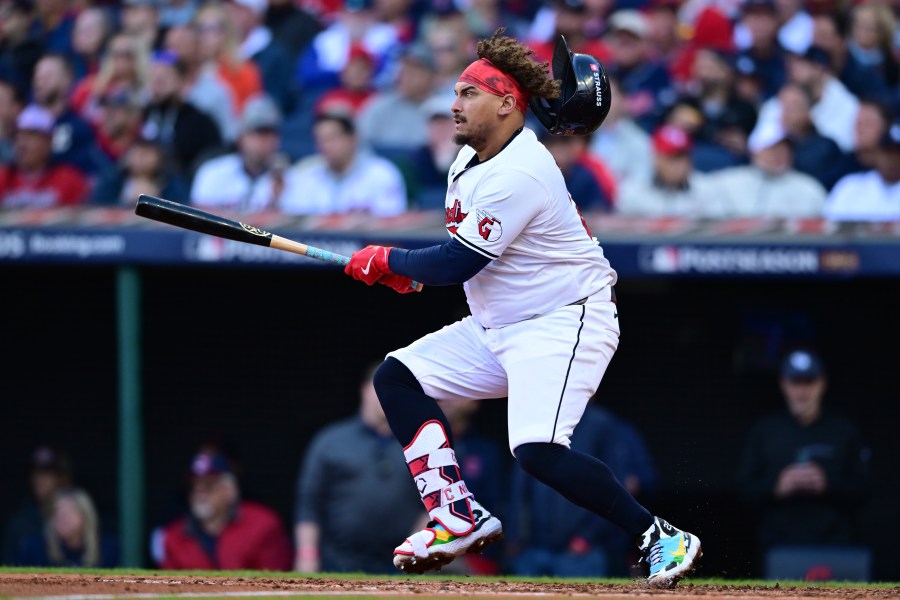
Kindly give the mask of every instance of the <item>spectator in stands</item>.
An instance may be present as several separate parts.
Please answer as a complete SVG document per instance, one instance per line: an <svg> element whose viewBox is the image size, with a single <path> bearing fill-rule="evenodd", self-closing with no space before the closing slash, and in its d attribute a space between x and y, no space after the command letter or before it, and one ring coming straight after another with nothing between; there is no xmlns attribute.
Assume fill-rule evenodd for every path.
<svg viewBox="0 0 900 600"><path fill-rule="evenodd" d="M75 12L69 0L41 0L34 3L37 13L37 22L35 28L46 50L50 52L56 52L71 56L71 41L74 24Z"/></svg>
<svg viewBox="0 0 900 600"><path fill-rule="evenodd" d="M689 135L681 129L672 125L663 125L652 135L654 166L652 179L629 179L622 183L618 197L617 210L620 214L650 217L676 216L698 218L705 216L714 198L715 192L709 182L709 177L692 169L692 142Z"/></svg>
<svg viewBox="0 0 900 600"><path fill-rule="evenodd" d="M281 571L290 569L291 559L290 541L277 514L262 504L241 499L239 483L225 458L218 454L200 453L193 458L190 466L189 513L168 525L163 532L164 557L160 566L165 569L241 570L260 570Z"/></svg>
<svg viewBox="0 0 900 600"><path fill-rule="evenodd" d="M873 67L860 61L848 49L848 16L844 11L833 10L817 13L814 17L814 32L813 45L824 49L830 55L833 72L849 91L858 97L879 97L886 98L890 92L884 79Z"/></svg>
<svg viewBox="0 0 900 600"><path fill-rule="evenodd" d="M385 91L374 95L361 112L358 121L359 138L364 143L377 150L388 151L392 150L411 151L425 145L427 140L427 124L422 111L422 105L434 92L434 61L430 50L422 44L417 44L410 47L403 53L400 63L400 68L393 86ZM404 124L398 128L397 123Z"/></svg>
<svg viewBox="0 0 900 600"><path fill-rule="evenodd" d="M205 64L200 54L198 30L191 26L175 26L167 31L164 40L164 50L171 52L177 57L177 65L182 77L181 97L212 118L218 127L220 136L224 142L231 143L236 139L238 132L235 104L229 88L217 77L215 64Z"/></svg>
<svg viewBox="0 0 900 600"><path fill-rule="evenodd" d="M398 540L410 534L417 519L425 517L415 486L411 485L401 448L396 444L372 384L373 366L360 386L360 406L358 414L325 427L316 434L306 450L298 478L294 529L296 553L294 570L305 573L324 571L337 572L390 573L395 570L391 561L392 551Z"/></svg>
<svg viewBox="0 0 900 600"><path fill-rule="evenodd" d="M506 35L521 39L527 34L528 22L524 19L517 16L507 7L508 3L500 0L476 0L459 6L464 16L468 28L476 39L490 38L499 27L505 27Z"/></svg>
<svg viewBox="0 0 900 600"><path fill-rule="evenodd" d="M23 109L17 120L12 164L0 166L0 207L5 209L16 208L44 208L80 204L86 200L90 190L89 182L85 176L72 166L53 162L51 156L51 147L54 128L54 119L52 113L42 107L32 104Z"/></svg>
<svg viewBox="0 0 900 600"><path fill-rule="evenodd" d="M736 119L750 123L750 129L756 118L756 107L738 96L735 86L736 70L735 63L738 58L734 54L710 48L702 48L697 51L692 71L692 80L696 87L696 91L690 95L697 100L705 119L705 125L695 139L706 141L712 141L721 127L723 119Z"/></svg>
<svg viewBox="0 0 900 600"><path fill-rule="evenodd" d="M166 158L166 147L156 139L142 136L135 140L125 153L116 168L104 174L99 180L94 190L91 202L96 205L115 206L132 209L138 196L145 194L185 203L189 201L189 188L183 179L168 168Z"/></svg>
<svg viewBox="0 0 900 600"><path fill-rule="evenodd" d="M615 76L610 78L611 99L610 110L604 123L592 136L590 150L607 165L619 184L629 179L650 180L653 169L653 162L650 137L642 128L637 125L628 112L628 107Z"/></svg>
<svg viewBox="0 0 900 600"><path fill-rule="evenodd" d="M189 180L203 158L220 149L223 145L218 128L210 116L195 107L191 101L183 99L182 92L185 81L184 63L179 61L177 55L169 51L158 51L153 55L149 79L149 105L144 116L143 134L162 143L169 165L177 174Z"/></svg>
<svg viewBox="0 0 900 600"><path fill-rule="evenodd" d="M200 207L224 209L240 213L249 213L276 209L292 194L288 188L290 183L284 172L286 159L278 153L280 142L279 128L282 122L280 112L272 99L266 96L258 96L247 103L241 119L241 133L237 143L237 152L211 159L201 165L195 174L191 191L191 203ZM310 190L297 191L298 195L305 196Z"/></svg>
<svg viewBox="0 0 900 600"><path fill-rule="evenodd" d="M806 88L789 81L778 94L778 100L781 106L781 123L793 148L794 166L798 172L809 174L822 184L826 189L830 189L842 174L836 166L844 159L840 149L834 141L821 135L813 122L811 113L812 101Z"/></svg>
<svg viewBox="0 0 900 600"><path fill-rule="evenodd" d="M28 466L29 482L29 497L23 500L21 507L9 518L5 525L1 562L5 565L21 565L20 558L24 542L31 538L42 535L52 513L53 499L58 492L72 485L74 477L72 463L68 455L60 449L51 446L41 445L32 452Z"/></svg>
<svg viewBox="0 0 900 600"><path fill-rule="evenodd" d="M652 131L656 126L663 108L674 100L674 92L665 66L659 61L651 57L651 49L647 41L648 26L644 16L636 10L626 9L614 12L609 19L609 38L608 42L611 52L611 71L616 75L630 116L647 131Z"/></svg>
<svg viewBox="0 0 900 600"><path fill-rule="evenodd" d="M232 15L224 6L209 1L201 7L195 17L195 26L199 36L199 48L200 56L205 64L214 69L217 76L228 88L234 103L234 109L239 115L248 100L264 91L259 69L255 63L241 55L241 41L238 26Z"/></svg>
<svg viewBox="0 0 900 600"><path fill-rule="evenodd" d="M739 20L736 26L736 32L743 31L747 33L742 43L738 33L736 43L741 54L752 60L757 76L763 87L762 94L764 98L769 98L776 94L785 80L784 54L778 42L779 24L774 0L744 0Z"/></svg>
<svg viewBox="0 0 900 600"><path fill-rule="evenodd" d="M854 512L868 493L870 481L869 453L856 426L845 417L822 406L827 386L826 373L821 359L816 353L803 349L790 352L782 362L779 383L787 408L757 421L747 436L737 471L737 486L746 501L760 513L757 535L758 546L763 553L776 545L797 545L847 544L854 541Z"/></svg>
<svg viewBox="0 0 900 600"><path fill-rule="evenodd" d="M838 181L828 198L824 213L828 219L838 221L900 221L900 122L894 122L886 130L881 140L879 151L875 155L873 170L847 175Z"/></svg>
<svg viewBox="0 0 900 600"><path fill-rule="evenodd" d="M325 115L317 116L313 129L317 154L302 160L292 169L287 178L291 183L292 192L283 196L279 205L281 210L290 214L328 214L354 212L367 212L375 216L389 216L403 213L407 208L407 191L402 175L394 164L360 146L353 121L345 115Z"/></svg>
<svg viewBox="0 0 900 600"><path fill-rule="evenodd" d="M376 93L373 81L375 66L375 58L360 44L355 44L351 49L346 63L340 72L340 85L324 93L317 101L314 110L314 114L333 113L342 113L357 119L362 109Z"/></svg>
<svg viewBox="0 0 900 600"><path fill-rule="evenodd" d="M851 33L848 43L848 50L857 62L872 69L888 88L894 88L900 80L900 67L894 54L895 34L898 22L890 6L882 4L868 3L853 5Z"/></svg>
<svg viewBox="0 0 900 600"><path fill-rule="evenodd" d="M874 169L876 160L884 135L893 119L893 112L890 106L878 100L870 99L861 99L854 130L856 144L853 152L845 155L841 166L838 170L841 175Z"/></svg>
<svg viewBox="0 0 900 600"><path fill-rule="evenodd" d="M166 3L158 0L124 0L120 14L121 32L137 41L147 52L157 47L160 35L160 6Z"/></svg>
<svg viewBox="0 0 900 600"><path fill-rule="evenodd" d="M104 53L99 72L82 80L74 89L71 100L72 107L86 120L94 125L99 125L102 119L101 99L114 92L127 91L137 94L145 94L149 64L148 51L138 39L119 33L111 39Z"/></svg>
<svg viewBox="0 0 900 600"><path fill-rule="evenodd" d="M0 77L11 81L28 91L33 71L37 62L47 49L36 30L34 4L29 0L5 1L0 7L0 57Z"/></svg>
<svg viewBox="0 0 900 600"><path fill-rule="evenodd" d="M596 577L629 575L629 565L634 562L632 543L628 536L605 520L571 503L556 492L529 476L519 466L514 466L510 498L510 507L504 522L510 569L514 574L530 576ZM589 404L579 425L571 439L571 447L603 461L634 497L645 499L656 491L657 475L652 459L640 434L630 423L593 404Z"/></svg>
<svg viewBox="0 0 900 600"><path fill-rule="evenodd" d="M166 0L160 8L159 17L159 25L162 30L167 30L173 27L182 27L190 24L196 12L198 0Z"/></svg>
<svg viewBox="0 0 900 600"><path fill-rule="evenodd" d="M424 35L424 42L431 54L435 65L433 89L439 94L451 92L460 74L472 60L475 52L475 42L470 31L465 27L463 21L452 19L443 19L435 21Z"/></svg>
<svg viewBox="0 0 900 600"><path fill-rule="evenodd" d="M678 13L682 0L651 0L646 7L645 14L648 26L648 41L652 48L654 56L667 65L672 65L675 59L685 47L685 36L680 26Z"/></svg>
<svg viewBox="0 0 900 600"><path fill-rule="evenodd" d="M731 167L709 175L710 181L715 188L715 201L711 207L710 215L719 218L739 218L750 217L773 218L812 218L821 216L826 191L820 183L808 175L800 173L793 168L793 150L786 133L779 123L769 124L758 123L748 142L751 158L751 165Z"/></svg>
<svg viewBox="0 0 900 600"><path fill-rule="evenodd" d="M830 54L816 46L811 46L803 55L790 54L787 58L788 76L790 81L805 88L813 101L811 112L814 123L819 133L834 140L844 152L852 151L854 144L854 128L859 102L832 73ZM782 108L779 98L775 97L768 100L760 109L759 123L768 125L779 120Z"/></svg>
<svg viewBox="0 0 900 600"><path fill-rule="evenodd" d="M13 143L16 126L16 120L19 114L24 107L25 101L22 90L11 81L0 79L0 164L11 162L13 155Z"/></svg>
<svg viewBox="0 0 900 600"><path fill-rule="evenodd" d="M530 42L529 46L534 50L536 59L542 61L550 61L560 36L564 36L572 52L588 54L605 63L610 57L610 50L601 40L587 36L586 26L588 17L587 7L582 0L550 0L538 15L529 33Z"/></svg>
<svg viewBox="0 0 900 600"><path fill-rule="evenodd" d="M76 81L91 75L96 75L100 68L104 49L113 31L113 23L111 15L105 7L88 7L81 11L75 20L72 39L73 53L72 63Z"/></svg>
<svg viewBox="0 0 900 600"><path fill-rule="evenodd" d="M97 127L98 144L113 164L118 162L140 136L145 100L144 96L128 89L121 89L109 92L99 99L99 115L100 120Z"/></svg>
<svg viewBox="0 0 900 600"><path fill-rule="evenodd" d="M436 95L424 103L422 107L428 121L428 145L420 149L412 156L410 163L405 170L402 165L400 170L409 175L409 195L415 208L424 210L435 209L444 210L447 190L447 178L450 167L457 156L461 147L454 140L455 126L450 109L454 96Z"/></svg>
<svg viewBox="0 0 900 600"><path fill-rule="evenodd" d="M314 37L320 30L320 25L317 19L310 13L292 0L268 0L268 7L265 19L265 24L272 33L275 40L288 50L291 60L295 62L301 51L308 47Z"/></svg>
<svg viewBox="0 0 900 600"><path fill-rule="evenodd" d="M52 500L50 516L43 532L29 537L24 543L17 564L32 566L59 567L97 567L110 568L118 566L119 560L118 539L102 531L96 508L89 494L80 488L69 487L55 492Z"/></svg>
<svg viewBox="0 0 900 600"><path fill-rule="evenodd" d="M616 194L616 182L613 175L600 158L588 153L589 136L557 136L549 134L543 127L538 132L539 138L552 155L564 177L568 191L581 211L612 212L615 206Z"/></svg>
<svg viewBox="0 0 900 600"><path fill-rule="evenodd" d="M293 81L288 75L293 65L289 52L274 37L271 31L264 23L268 0L229 0L227 6L231 14L231 18L235 24L240 45L239 53L242 59L252 61L258 69L261 80L262 88L266 94L273 98L283 113L288 113L294 106L296 92Z"/></svg>

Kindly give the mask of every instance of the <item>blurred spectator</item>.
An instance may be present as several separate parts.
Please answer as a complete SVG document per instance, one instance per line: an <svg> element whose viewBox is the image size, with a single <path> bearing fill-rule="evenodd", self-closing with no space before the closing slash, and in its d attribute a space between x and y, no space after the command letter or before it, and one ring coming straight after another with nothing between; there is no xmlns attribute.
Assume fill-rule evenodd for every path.
<svg viewBox="0 0 900 600"><path fill-rule="evenodd" d="M27 91L30 85L31 77L37 62L46 50L45 46L36 31L34 4L31 0L21 0L11 1L7 0L0 4L0 77L11 81Z"/></svg>
<svg viewBox="0 0 900 600"><path fill-rule="evenodd" d="M265 96L258 96L247 103L241 119L241 133L237 143L237 151L205 162L198 168L193 181L191 192L191 204L202 207L213 207L243 213L248 213L274 209L282 204L291 192L286 189L289 182L285 176L286 158L279 154L281 115L273 100ZM302 195L306 196L309 190L304 190Z"/></svg>
<svg viewBox="0 0 900 600"><path fill-rule="evenodd" d="M665 65L651 57L651 49L647 40L648 26L644 16L639 11L627 9L614 12L609 21L609 45L611 53L611 71L617 76L621 90L620 97L624 98L628 108L628 114L648 132L654 129L663 107L671 104L674 99L674 92Z"/></svg>
<svg viewBox="0 0 900 600"><path fill-rule="evenodd" d="M158 45L160 33L160 15L159 8L166 1L154 0L124 0L120 12L121 32L138 42L147 53Z"/></svg>
<svg viewBox="0 0 900 600"><path fill-rule="evenodd" d="M159 10L159 25L161 29L167 30L173 27L181 27L189 25L193 19L197 9L198 0L165 0Z"/></svg>
<svg viewBox="0 0 900 600"><path fill-rule="evenodd" d="M654 217L677 216L695 218L704 217L714 199L715 193L706 175L693 171L691 155L692 143L688 134L681 129L671 125L664 125L653 134L654 169L652 178L646 180L630 179L623 182L618 198L617 212L621 214Z"/></svg>
<svg viewBox="0 0 900 600"><path fill-rule="evenodd" d="M54 160L70 164L89 176L94 176L109 166L109 161L98 147L93 128L70 107L69 96L73 81L73 75L69 61L64 56L57 54L48 54L41 58L35 69L32 88L34 103L49 111L53 115L55 123L52 148Z"/></svg>
<svg viewBox="0 0 900 600"><path fill-rule="evenodd" d="M264 23L268 0L229 0L226 5L236 26L238 39L240 43L239 55L245 60L252 61L257 66L263 90L274 99L283 113L289 112L293 107L295 99L294 83L288 75L293 65L289 52L274 37L271 31Z"/></svg>
<svg viewBox="0 0 900 600"><path fill-rule="evenodd" d="M539 12L529 34L529 47L534 50L536 60L550 62L560 35L564 36L572 52L590 54L605 64L610 58L610 51L600 39L587 37L586 30L588 15L586 6L582 0L550 0Z"/></svg>
<svg viewBox="0 0 900 600"><path fill-rule="evenodd" d="M539 138L554 158L564 177L568 192L581 211L612 212L615 206L616 194L616 180L602 160L588 152L589 136L557 136L549 134L543 127L538 130Z"/></svg>
<svg viewBox="0 0 900 600"><path fill-rule="evenodd" d="M854 539L854 512L869 490L869 451L864 445L857 427L847 419L821 406L828 382L820 356L805 350L796 350L787 355L781 368L779 383L787 408L762 419L748 433L737 471L737 486L745 500L761 512L756 537L762 553L775 545L788 544L818 545L851 543Z"/></svg>
<svg viewBox="0 0 900 600"><path fill-rule="evenodd" d="M61 53L65 55L71 55L72 50L71 43L75 15L72 9L70 0L38 0L34 3L37 13L37 31L42 42L47 51Z"/></svg>
<svg viewBox="0 0 900 600"><path fill-rule="evenodd" d="M888 105L881 101L869 99L861 99L854 130L856 144L852 153L846 153L838 171L842 174L840 175L869 170L875 167L876 158L879 152L884 135L893 119L893 112Z"/></svg>
<svg viewBox="0 0 900 600"><path fill-rule="evenodd" d="M262 504L241 499L239 483L224 457L218 454L200 453L193 458L190 468L189 513L168 525L163 532L164 556L160 567L164 569L243 570L265 570L278 571L290 569L291 552L289 539L277 514Z"/></svg>
<svg viewBox="0 0 900 600"><path fill-rule="evenodd" d="M679 17L682 21L679 25L680 32L687 28L689 32L687 41L676 50L669 60L669 68L673 78L679 88L690 88L693 84L692 79L694 75L694 63L698 52L703 49L716 52L723 55L732 55L735 51L732 39L732 22L720 8L714 5L704 6L697 14L695 18L686 18L692 11L687 4L682 4L679 13Z"/></svg>
<svg viewBox="0 0 900 600"><path fill-rule="evenodd" d="M118 162L140 135L144 108L144 97L128 89L122 89L109 92L100 98L99 122L97 128L98 143L100 147L113 163Z"/></svg>
<svg viewBox="0 0 900 600"><path fill-rule="evenodd" d="M590 150L608 166L619 184L629 179L644 180L650 179L653 169L653 160L649 135L629 116L627 104L621 92L618 81L615 77L610 77L610 85L611 99L610 110L602 126L592 135Z"/></svg>
<svg viewBox="0 0 900 600"><path fill-rule="evenodd" d="M763 217L768 218L811 218L821 216L826 192L820 183L808 175L797 172L793 167L793 150L786 133L780 124L759 124L751 135L748 144L751 156L751 165L731 167L709 175L710 181L715 188L715 201L710 215L719 218Z"/></svg>
<svg viewBox="0 0 900 600"><path fill-rule="evenodd" d="M529 576L596 577L630 575L628 565L634 562L632 543L629 536L604 519L571 503L556 492L529 476L519 466L514 466L509 510L504 522L510 569L514 574ZM656 469L640 433L629 423L598 406L589 404L571 439L571 447L603 461L634 497L644 500L656 491L657 481Z"/></svg>
<svg viewBox="0 0 900 600"><path fill-rule="evenodd" d="M89 75L96 75L100 68L103 51L113 31L113 20L107 9L100 7L89 7L81 11L75 21L72 37L73 55L72 61L75 80L80 80Z"/></svg>
<svg viewBox="0 0 900 600"><path fill-rule="evenodd" d="M737 58L734 54L706 48L697 51L693 67L693 81L696 87L691 95L696 99L705 118L705 125L697 137L702 140L713 140L725 119L738 119L749 124L748 131L756 121L756 110L754 106L737 95L735 84L736 72L735 63Z"/></svg>
<svg viewBox="0 0 900 600"><path fill-rule="evenodd" d="M788 55L787 61L789 80L805 88L813 102L811 110L813 121L819 133L834 140L844 152L852 151L854 144L854 128L859 102L832 73L830 54L816 46L812 46L802 55ZM778 98L774 97L768 100L760 109L759 123L767 125L780 120L782 107Z"/></svg>
<svg viewBox="0 0 900 600"><path fill-rule="evenodd" d="M175 26L167 31L164 41L164 49L177 57L177 64L182 80L181 97L212 118L217 125L222 140L229 143L237 138L237 121L234 101L230 89L217 77L215 64L205 64L200 54L198 30L191 26Z"/></svg>
<svg viewBox="0 0 900 600"><path fill-rule="evenodd" d="M793 148L794 166L798 171L812 176L829 190L843 173L836 167L843 159L840 149L834 141L819 134L812 120L811 111L811 99L806 89L796 83L787 83L778 94L778 100L781 106L781 123Z"/></svg>
<svg viewBox="0 0 900 600"><path fill-rule="evenodd" d="M114 92L128 91L134 94L145 94L149 67L149 58L147 50L140 41L127 35L119 33L111 39L104 53L99 72L95 75L88 76L75 86L71 99L71 105L84 119L95 125L99 125L102 118L101 99Z"/></svg>
<svg viewBox="0 0 900 600"><path fill-rule="evenodd" d="M90 188L87 178L72 166L53 162L51 158L51 146L54 128L54 117L48 110L32 104L27 107L18 115L12 163L0 167L0 208L42 208L80 204L87 199Z"/></svg>
<svg viewBox="0 0 900 600"><path fill-rule="evenodd" d="M749 54L738 54L735 62L736 72L735 89L737 96L757 108L761 106L766 98L767 88L767 84L764 80L763 72L759 68L757 61Z"/></svg>
<svg viewBox="0 0 900 600"><path fill-rule="evenodd" d="M779 25L774 0L744 0L740 17L735 29L736 44L742 55L749 57L753 62L755 70L763 87L763 98L769 98L776 94L784 82L785 76L784 54L778 40ZM739 32L744 32L744 36Z"/></svg>
<svg viewBox="0 0 900 600"><path fill-rule="evenodd" d="M20 88L13 83L7 80L0 79L0 165L10 162L13 157L13 148L17 117L24 107L25 101L24 96Z"/></svg>
<svg viewBox="0 0 900 600"><path fill-rule="evenodd" d="M838 181L828 198L825 210L826 218L837 221L900 221L900 122L894 122L887 129L882 137L879 150L875 155L874 170L847 175Z"/></svg>
<svg viewBox="0 0 900 600"><path fill-rule="evenodd" d="M456 96L437 95L425 102L422 108L427 119L428 135L427 145L411 155L409 164L398 164L408 184L409 196L414 207L421 210L444 209L447 190L447 180L449 169L462 147L454 141L455 125L450 108Z"/></svg>
<svg viewBox="0 0 900 600"><path fill-rule="evenodd" d="M528 22L511 12L506 6L510 3L499 0L471 0L457 5L462 12L469 30L476 39L489 39L499 27L504 27L507 35L521 40L527 35L528 27Z"/></svg>
<svg viewBox="0 0 900 600"><path fill-rule="evenodd" d="M894 38L897 26L897 21L889 5L875 3L853 5L851 34L847 44L849 52L857 62L874 70L882 81L890 88L895 87L900 79L900 67L894 55Z"/></svg>
<svg viewBox="0 0 900 600"><path fill-rule="evenodd" d="M301 51L308 47L314 37L320 31L320 24L313 15L292 0L269 0L265 21L275 40L288 50L290 58L295 61Z"/></svg>
<svg viewBox="0 0 900 600"><path fill-rule="evenodd" d="M648 27L647 39L653 50L653 56L669 66L684 46L684 30L679 26L678 11L682 0L651 0L645 10Z"/></svg>
<svg viewBox="0 0 900 600"><path fill-rule="evenodd" d="M362 45L357 44L352 47L346 63L340 73L340 85L324 93L317 101L314 110L314 114L333 113L340 113L348 115L356 119L364 106L374 96L376 90L373 84L374 68L374 57L366 51Z"/></svg>
<svg viewBox="0 0 900 600"><path fill-rule="evenodd" d="M814 32L813 45L822 48L829 54L833 71L850 92L859 97L888 97L889 91L885 80L872 66L864 64L849 51L848 42L848 15L842 11L829 11L814 15Z"/></svg>
<svg viewBox="0 0 900 600"><path fill-rule="evenodd" d="M18 564L32 566L61 567L96 567L111 568L119 565L119 549L118 540L113 536L103 533L95 506L89 494L80 488L67 488L57 491L53 497L49 519L42 534L30 536L23 545Z"/></svg>
<svg viewBox="0 0 900 600"><path fill-rule="evenodd" d="M139 194L146 194L188 204L189 188L182 179L167 168L165 148L158 140L141 137L135 140L127 150L116 168L104 174L97 183L92 198L92 204L132 208Z"/></svg>
<svg viewBox="0 0 900 600"><path fill-rule="evenodd" d="M434 61L430 50L422 44L416 44L404 51L395 82L387 91L376 93L362 110L358 120L359 137L362 142L376 149L401 150L413 150L425 145L427 140L427 124L421 109L422 105L434 93Z"/></svg>
<svg viewBox="0 0 900 600"><path fill-rule="evenodd" d="M149 105L144 116L143 134L159 141L165 151L168 164L178 174L187 179L191 178L203 157L221 148L222 142L217 126L210 116L195 107L190 100L183 100L182 93L185 84L184 65L173 52L157 51L153 56L149 80Z"/></svg>
<svg viewBox="0 0 900 600"><path fill-rule="evenodd" d="M472 60L475 54L475 42L470 31L465 27L463 21L452 19L436 20L424 36L424 43L431 53L434 63L434 79L433 88L437 94L451 93L459 76Z"/></svg>
<svg viewBox="0 0 900 600"><path fill-rule="evenodd" d="M330 425L316 433L305 452L297 483L295 519L295 570L301 572L346 572L393 573L392 553L397 541L409 535L423 511L415 486L411 485L402 450L395 442L372 384L373 367L360 385L360 406L358 414Z"/></svg>
<svg viewBox="0 0 900 600"><path fill-rule="evenodd" d="M50 446L39 446L32 453L29 464L29 496L23 499L21 506L9 519L5 524L2 553L2 565L20 565L20 553L26 540L35 536L42 536L52 511L54 495L72 484L74 475L71 461L67 454L57 448Z"/></svg>
<svg viewBox="0 0 900 600"><path fill-rule="evenodd" d="M416 0L374 0L373 5L376 21L392 27L399 42L404 45L411 44L418 34L419 21L413 13L414 4L418 4Z"/></svg>
<svg viewBox="0 0 900 600"><path fill-rule="evenodd" d="M313 129L317 154L302 160L289 172L292 193L284 194L279 205L281 210L290 214L328 214L361 211L377 216L388 216L403 213L407 208L407 193L402 175L394 164L360 146L353 121L345 115L325 115L317 116Z"/></svg>
<svg viewBox="0 0 900 600"><path fill-rule="evenodd" d="M204 64L214 67L215 73L228 88L234 103L234 109L239 115L248 100L263 91L262 81L259 69L254 62L243 57L241 53L241 40L238 25L226 7L211 1L201 7L195 17L195 26L199 36L199 53Z"/></svg>

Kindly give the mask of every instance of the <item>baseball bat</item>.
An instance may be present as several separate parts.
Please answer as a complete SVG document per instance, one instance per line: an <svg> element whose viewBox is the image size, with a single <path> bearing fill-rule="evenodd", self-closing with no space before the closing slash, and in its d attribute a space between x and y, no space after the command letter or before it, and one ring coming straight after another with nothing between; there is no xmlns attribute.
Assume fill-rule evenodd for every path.
<svg viewBox="0 0 900 600"><path fill-rule="evenodd" d="M282 237L263 230L257 227L216 215L181 203L143 194L139 196L135 211L138 216L186 229L235 241L264 246L305 256L343 266L349 264L349 257ZM420 292L423 284L413 281L411 287Z"/></svg>

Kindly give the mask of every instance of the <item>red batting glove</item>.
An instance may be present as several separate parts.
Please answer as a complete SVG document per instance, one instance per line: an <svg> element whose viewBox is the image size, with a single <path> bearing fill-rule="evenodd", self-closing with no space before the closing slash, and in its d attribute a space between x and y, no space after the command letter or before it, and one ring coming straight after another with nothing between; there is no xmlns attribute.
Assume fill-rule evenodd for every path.
<svg viewBox="0 0 900 600"><path fill-rule="evenodd" d="M369 245L363 249L354 253L351 257L349 263L345 266L344 273L356 279L362 281L368 285L372 285L376 282L383 276L391 273L388 260L389 254L392 248L374 245Z"/></svg>
<svg viewBox="0 0 900 600"><path fill-rule="evenodd" d="M412 278L407 277L392 273L390 273L382 276L377 282L392 288L398 293L403 294L420 291L420 287L412 287Z"/></svg>

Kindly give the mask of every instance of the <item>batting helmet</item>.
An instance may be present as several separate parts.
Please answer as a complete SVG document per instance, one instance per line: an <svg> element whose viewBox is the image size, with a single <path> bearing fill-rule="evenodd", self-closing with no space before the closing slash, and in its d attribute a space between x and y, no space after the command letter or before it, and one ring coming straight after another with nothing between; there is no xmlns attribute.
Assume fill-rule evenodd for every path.
<svg viewBox="0 0 900 600"><path fill-rule="evenodd" d="M608 77L603 67L597 59L587 54L574 53L570 50L564 37L561 35L554 51L551 64L551 77L560 81L561 85L560 97L555 99L531 98L530 107L537 118L552 135L586 135L595 131L605 119L610 109L611 95Z"/></svg>

